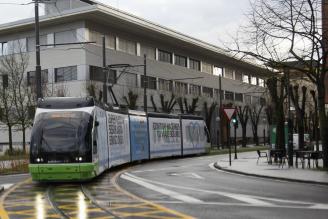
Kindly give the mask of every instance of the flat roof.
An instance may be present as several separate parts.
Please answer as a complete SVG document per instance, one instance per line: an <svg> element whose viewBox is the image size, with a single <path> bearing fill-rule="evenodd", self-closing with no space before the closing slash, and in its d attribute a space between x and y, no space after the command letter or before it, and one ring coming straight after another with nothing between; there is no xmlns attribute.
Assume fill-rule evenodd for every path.
<svg viewBox="0 0 328 219"><path fill-rule="evenodd" d="M60 13L46 16L40 16L40 27L64 23L65 22L80 20L92 20L110 23L116 25L120 25L120 27L129 30L133 27L133 31L140 34L147 34L148 37L150 32L152 36L157 39L170 40L174 42L178 41L182 43L181 45L187 47L191 50L195 50L205 55L208 55L212 57L218 58L224 62L246 68L252 71L256 71L257 74L261 73L266 76L271 73L263 66L243 60L238 59L223 49L219 47L195 38L150 21L136 16L127 12L93 1L89 1L90 5L78 8L67 10ZM19 31L26 31L34 28L34 18L29 18L0 25L0 35L15 33Z"/></svg>

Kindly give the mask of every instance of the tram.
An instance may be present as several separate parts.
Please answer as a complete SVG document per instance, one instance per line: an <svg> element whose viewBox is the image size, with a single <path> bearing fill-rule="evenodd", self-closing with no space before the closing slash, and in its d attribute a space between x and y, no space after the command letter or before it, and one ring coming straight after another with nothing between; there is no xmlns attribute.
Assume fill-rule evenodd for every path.
<svg viewBox="0 0 328 219"><path fill-rule="evenodd" d="M90 180L112 167L135 161L139 161L165 157L181 156L204 153L207 140L206 126L202 117L186 115L171 115L155 113L144 114L144 112L134 111L121 112L106 110L102 107L97 105L92 97L81 98L65 97L39 99L31 134L29 171L34 181L81 181Z"/></svg>

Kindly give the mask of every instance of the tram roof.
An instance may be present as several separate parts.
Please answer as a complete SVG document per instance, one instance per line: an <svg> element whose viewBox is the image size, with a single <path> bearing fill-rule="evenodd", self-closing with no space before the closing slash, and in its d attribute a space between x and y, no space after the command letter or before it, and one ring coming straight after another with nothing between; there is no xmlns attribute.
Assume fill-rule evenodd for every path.
<svg viewBox="0 0 328 219"><path fill-rule="evenodd" d="M37 108L54 109L68 109L77 108L90 107L95 106L95 102L93 98L91 97L51 97L47 98L43 98L38 100Z"/></svg>

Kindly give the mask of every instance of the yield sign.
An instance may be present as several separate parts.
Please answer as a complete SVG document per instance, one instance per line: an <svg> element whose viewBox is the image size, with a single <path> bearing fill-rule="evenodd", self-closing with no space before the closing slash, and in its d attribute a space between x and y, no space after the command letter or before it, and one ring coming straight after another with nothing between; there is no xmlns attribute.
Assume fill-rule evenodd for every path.
<svg viewBox="0 0 328 219"><path fill-rule="evenodd" d="M229 121L230 121L232 117L235 113L236 109L234 108L225 108L223 109L226 116L228 120Z"/></svg>

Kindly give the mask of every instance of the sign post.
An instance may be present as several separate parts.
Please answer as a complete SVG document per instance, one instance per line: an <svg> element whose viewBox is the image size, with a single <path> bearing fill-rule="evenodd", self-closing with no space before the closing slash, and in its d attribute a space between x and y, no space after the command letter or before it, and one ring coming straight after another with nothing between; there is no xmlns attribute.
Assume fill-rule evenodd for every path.
<svg viewBox="0 0 328 219"><path fill-rule="evenodd" d="M233 116L235 113L236 109L234 108L223 108L223 110L228 122L228 127L227 125L228 129L227 133L228 139L229 155L229 164L231 167L231 151L230 136L230 121Z"/></svg>

